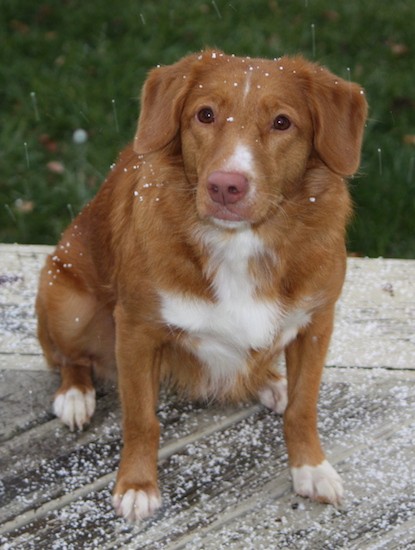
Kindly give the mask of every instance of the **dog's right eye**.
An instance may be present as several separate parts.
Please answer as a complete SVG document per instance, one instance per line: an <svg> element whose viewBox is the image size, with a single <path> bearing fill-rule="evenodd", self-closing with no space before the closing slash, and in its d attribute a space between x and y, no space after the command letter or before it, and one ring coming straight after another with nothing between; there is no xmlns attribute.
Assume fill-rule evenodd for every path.
<svg viewBox="0 0 415 550"><path fill-rule="evenodd" d="M289 118L284 115L280 115L275 118L275 119L273 123L273 127L275 130L284 131L290 128L291 126L291 122Z"/></svg>
<svg viewBox="0 0 415 550"><path fill-rule="evenodd" d="M215 118L213 110L209 107L205 107L201 109L200 109L197 114L197 118L201 123L208 124L215 122Z"/></svg>

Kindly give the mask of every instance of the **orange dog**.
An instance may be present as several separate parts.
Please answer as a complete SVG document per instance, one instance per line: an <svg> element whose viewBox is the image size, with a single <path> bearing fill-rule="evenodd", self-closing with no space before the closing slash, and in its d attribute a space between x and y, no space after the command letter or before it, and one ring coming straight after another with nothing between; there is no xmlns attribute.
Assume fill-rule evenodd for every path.
<svg viewBox="0 0 415 550"><path fill-rule="evenodd" d="M313 499L335 504L343 498L341 478L326 460L318 437L316 407L321 376L333 324L334 306L342 287L345 270L345 226L352 208L344 178L357 171L367 107L362 89L299 57L269 60L234 57L207 50L151 72L143 88L141 113L133 146L127 147L94 200L76 217L42 270L37 305L39 336L49 366L60 369L62 382L54 401L55 413L71 428L82 428L91 418L96 404L91 372L104 373L117 368L123 415L124 446L114 493L115 511L133 522L151 515L161 504L157 480L159 424L155 413L160 381L166 379L193 398L244 399L255 397L275 411L284 414L284 430L295 492ZM287 380L275 370L276 359L283 349L286 357Z"/></svg>

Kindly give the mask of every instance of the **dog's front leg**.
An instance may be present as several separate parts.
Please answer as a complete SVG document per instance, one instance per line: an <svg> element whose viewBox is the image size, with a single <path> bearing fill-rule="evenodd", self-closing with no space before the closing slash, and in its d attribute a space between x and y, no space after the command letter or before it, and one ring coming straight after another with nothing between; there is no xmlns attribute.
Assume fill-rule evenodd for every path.
<svg viewBox="0 0 415 550"><path fill-rule="evenodd" d="M341 478L326 459L320 443L317 427L317 403L322 372L333 326L334 306L322 312L315 313L311 322L285 350L287 368L288 390L288 403L284 417L284 430L295 493L318 501L337 505L341 502L343 491Z"/></svg>
<svg viewBox="0 0 415 550"><path fill-rule="evenodd" d="M123 422L123 448L113 498L116 513L133 522L149 517L162 505L157 482L157 461L160 430L156 412L158 399L161 353L161 349L157 344L157 339L118 306L116 310L116 348L119 388L122 406Z"/></svg>

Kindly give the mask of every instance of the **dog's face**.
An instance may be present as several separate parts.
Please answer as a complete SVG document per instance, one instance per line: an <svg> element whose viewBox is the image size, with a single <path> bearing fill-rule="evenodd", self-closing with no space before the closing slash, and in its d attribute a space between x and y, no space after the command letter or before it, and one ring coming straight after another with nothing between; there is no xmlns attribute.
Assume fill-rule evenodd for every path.
<svg viewBox="0 0 415 550"><path fill-rule="evenodd" d="M285 199L289 199L298 189L309 167L321 165L342 176L353 174L359 165L363 124L366 114L366 102L360 88L356 85L342 80L325 70L300 58L283 58L273 61L227 56L218 52L208 51L197 56L191 56L172 66L157 69L150 74L143 91L142 108L134 149L140 154L168 147L172 154L180 152L188 181L196 191L196 204L199 217L229 227L244 223L256 224L270 216Z"/></svg>
<svg viewBox="0 0 415 550"><path fill-rule="evenodd" d="M184 105L181 120L181 132L182 150L187 176L197 187L197 206L201 218L210 217L216 220L257 222L266 216L280 202L285 191L302 176L311 151L313 126L310 114L304 101L302 91L271 62L237 59L237 63L211 63L199 71L198 82L189 92Z"/></svg>

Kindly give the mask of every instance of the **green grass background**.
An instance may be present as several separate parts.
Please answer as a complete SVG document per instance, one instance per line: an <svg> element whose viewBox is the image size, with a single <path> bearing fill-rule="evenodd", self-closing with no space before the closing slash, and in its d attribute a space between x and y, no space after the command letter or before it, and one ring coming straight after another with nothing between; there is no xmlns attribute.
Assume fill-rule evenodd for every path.
<svg viewBox="0 0 415 550"><path fill-rule="evenodd" d="M349 230L349 250L360 255L415 258L415 4L414 0L229 0L153 0L109 2L105 0L0 0L0 242L54 243L71 219L96 191L121 148L132 138L137 118L139 91L148 70L154 65L171 63L187 53L209 46L218 47L229 53L269 57L300 53L327 66L339 75L359 82L365 87L370 104L370 119L367 126L360 174L349 182L357 212ZM83 144L73 143L73 132L79 128L87 130L88 140Z"/></svg>

